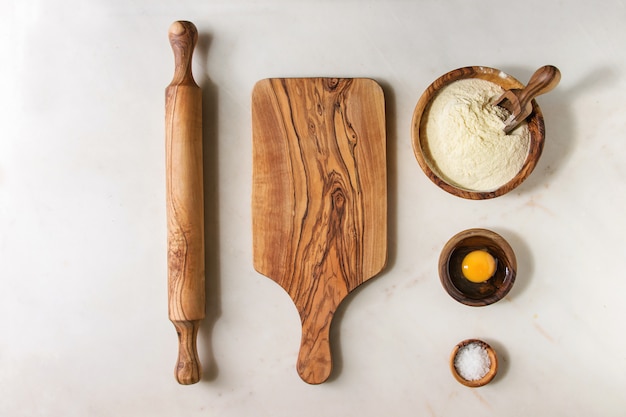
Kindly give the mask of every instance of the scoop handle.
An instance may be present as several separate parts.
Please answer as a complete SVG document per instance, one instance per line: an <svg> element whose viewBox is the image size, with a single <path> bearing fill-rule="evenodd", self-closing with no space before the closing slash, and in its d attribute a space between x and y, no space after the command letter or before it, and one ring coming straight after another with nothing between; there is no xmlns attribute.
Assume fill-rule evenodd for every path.
<svg viewBox="0 0 626 417"><path fill-rule="evenodd" d="M172 24L169 30L169 38L175 58L175 68L173 80L166 90L165 116L166 140L166 186L168 238L168 308L169 318L176 328L179 340L179 353L174 376L180 384L192 384L200 381L201 369L196 347L196 339L200 322L205 316L205 266L202 132L202 93L191 74L191 58L197 38L197 30L191 22L177 21Z"/></svg>
<svg viewBox="0 0 626 417"><path fill-rule="evenodd" d="M539 68L531 77L527 85L520 93L518 97L519 99L519 108L525 109L528 104L530 104L531 100L540 95L547 93L555 88L560 81L561 77L560 71L555 66L547 65Z"/></svg>

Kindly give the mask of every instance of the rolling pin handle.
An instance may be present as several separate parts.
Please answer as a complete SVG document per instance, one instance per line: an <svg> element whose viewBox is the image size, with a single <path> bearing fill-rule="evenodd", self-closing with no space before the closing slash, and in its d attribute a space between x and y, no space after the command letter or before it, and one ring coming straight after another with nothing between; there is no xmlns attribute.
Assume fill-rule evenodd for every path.
<svg viewBox="0 0 626 417"><path fill-rule="evenodd" d="M173 80L170 85L196 85L192 75L191 67L193 51L198 39L198 33L194 24L188 21L176 21L169 27L168 36L174 54L175 62L175 68Z"/></svg>
<svg viewBox="0 0 626 417"><path fill-rule="evenodd" d="M177 363L175 369L175 377L178 382L183 385L188 385L197 383L200 379L201 375L201 366L197 351L196 343L200 320L182 321L172 321L177 331L179 342L179 350Z"/></svg>

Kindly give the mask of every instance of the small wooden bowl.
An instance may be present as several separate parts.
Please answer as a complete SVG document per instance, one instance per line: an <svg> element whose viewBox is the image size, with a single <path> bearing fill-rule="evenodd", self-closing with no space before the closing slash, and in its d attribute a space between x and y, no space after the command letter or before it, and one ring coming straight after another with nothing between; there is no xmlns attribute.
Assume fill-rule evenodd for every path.
<svg viewBox="0 0 626 417"><path fill-rule="evenodd" d="M450 359L450 369L455 379L463 385L473 388L483 386L491 382L497 373L498 365L497 356L495 350L490 345L483 341L476 339L467 339L457 344L452 351ZM460 375L455 365L455 359L460 350L470 344L477 344L486 349L490 362L490 367L488 372L481 378L477 380L466 380Z"/></svg>
<svg viewBox="0 0 626 417"><path fill-rule="evenodd" d="M496 233L489 230L476 228L463 231L452 237L445 245L440 255L438 268L441 283L449 295L460 303L470 306L484 306L495 303L507 295L515 282L517 266L516 258L513 250L506 240ZM486 281L479 283L469 281L463 276L461 264L464 258L469 252L480 249L487 250L496 260L496 271L492 277Z"/></svg>
<svg viewBox="0 0 626 417"><path fill-rule="evenodd" d="M505 90L525 87L517 79L499 70L487 67L473 66L456 69L445 74L433 82L424 92L418 102L414 111L412 121L412 142L415 155L420 166L429 179L442 189L453 195L467 199L478 200L488 199L500 196L509 192L521 184L533 171L541 155L544 146L545 130L543 115L536 101L532 99L532 106L533 110L527 121L530 134L530 145L527 157L520 171L511 180L492 191L477 191L465 189L448 183L440 177L435 167L430 164L426 143L425 129L430 105L440 90L453 82L458 80L476 78L490 81L501 86Z"/></svg>

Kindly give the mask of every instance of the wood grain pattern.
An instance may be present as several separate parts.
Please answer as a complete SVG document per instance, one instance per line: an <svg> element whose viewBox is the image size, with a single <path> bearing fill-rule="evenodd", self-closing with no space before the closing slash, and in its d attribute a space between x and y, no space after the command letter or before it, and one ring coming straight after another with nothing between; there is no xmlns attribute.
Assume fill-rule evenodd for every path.
<svg viewBox="0 0 626 417"><path fill-rule="evenodd" d="M201 369L196 346L196 339L200 321L205 317L204 213L203 200L202 137L202 107L201 90L193 79L191 71L191 58L197 39L197 30L191 22L178 21L172 24L169 31L169 39L175 56L175 72L172 82L166 89L166 185L168 232L168 305L169 317L176 329L179 340L179 353L174 375L180 384L192 384L200 381Z"/></svg>
<svg viewBox="0 0 626 417"><path fill-rule="evenodd" d="M329 340L332 317L338 306L350 291L379 272L385 266L387 251L386 148L383 90L371 79L301 78L297 79L268 79L257 82L252 95L253 140L253 194L252 199L254 266L257 271L274 280L285 289L296 305L302 322L302 340L297 366L298 373L304 381L313 384L324 382L332 371L332 361Z"/></svg>

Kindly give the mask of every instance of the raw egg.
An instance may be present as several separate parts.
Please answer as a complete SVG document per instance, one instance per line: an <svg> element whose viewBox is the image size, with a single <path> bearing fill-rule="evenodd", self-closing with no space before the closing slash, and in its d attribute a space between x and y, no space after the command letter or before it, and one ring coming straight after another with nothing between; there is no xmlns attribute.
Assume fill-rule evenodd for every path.
<svg viewBox="0 0 626 417"><path fill-rule="evenodd" d="M496 261L492 255L485 250L474 250L465 256L462 262L462 270L463 276L471 282L480 283L485 281L492 277L496 271Z"/></svg>

